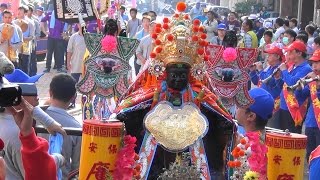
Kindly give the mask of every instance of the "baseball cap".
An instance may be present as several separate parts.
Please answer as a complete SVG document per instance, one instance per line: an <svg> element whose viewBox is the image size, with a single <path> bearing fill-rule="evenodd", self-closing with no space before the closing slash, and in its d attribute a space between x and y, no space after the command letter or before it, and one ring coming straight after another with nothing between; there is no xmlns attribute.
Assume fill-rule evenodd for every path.
<svg viewBox="0 0 320 180"><path fill-rule="evenodd" d="M35 84L36 83L18 83L18 84L20 87L22 91L22 96L36 96L38 95L37 88Z"/></svg>
<svg viewBox="0 0 320 180"><path fill-rule="evenodd" d="M37 9L35 10L39 11L44 12L44 8L42 7L37 7Z"/></svg>
<svg viewBox="0 0 320 180"><path fill-rule="evenodd" d="M15 69L13 73L9 74L6 74L5 77L9 82L14 83L34 83L38 81L39 79L43 74L44 73L38 74L36 75L31 77L25 73L21 70L19 69Z"/></svg>
<svg viewBox="0 0 320 180"><path fill-rule="evenodd" d="M254 88L249 91L249 94L252 99L254 99L254 103L249 107L250 111L254 112L256 114L264 120L267 120L272 117L274 106L274 99L270 93L265 90L261 88Z"/></svg>
<svg viewBox="0 0 320 180"><path fill-rule="evenodd" d="M263 51L266 53L271 54L276 54L280 56L283 56L282 48L281 50L279 47L275 46L271 46L267 49Z"/></svg>
<svg viewBox="0 0 320 180"><path fill-rule="evenodd" d="M219 30L226 30L227 28L225 24L221 23L217 26L218 31Z"/></svg>
<svg viewBox="0 0 320 180"><path fill-rule="evenodd" d="M285 51L288 51L297 50L301 52L305 52L307 51L306 46L303 42L299 41L295 41L287 47L284 48Z"/></svg>
<svg viewBox="0 0 320 180"><path fill-rule="evenodd" d="M273 25L271 21L264 21L263 23L263 27L267 29L269 29L273 28Z"/></svg>
<svg viewBox="0 0 320 180"><path fill-rule="evenodd" d="M255 22L264 23L264 19L260 18L259 18L255 20Z"/></svg>
<svg viewBox="0 0 320 180"><path fill-rule="evenodd" d="M316 62L320 61L320 50L317 50L313 53L312 57L308 60L312 61L315 61Z"/></svg>
<svg viewBox="0 0 320 180"><path fill-rule="evenodd" d="M254 20L258 18L259 17L255 14L250 14L248 18L250 20Z"/></svg>

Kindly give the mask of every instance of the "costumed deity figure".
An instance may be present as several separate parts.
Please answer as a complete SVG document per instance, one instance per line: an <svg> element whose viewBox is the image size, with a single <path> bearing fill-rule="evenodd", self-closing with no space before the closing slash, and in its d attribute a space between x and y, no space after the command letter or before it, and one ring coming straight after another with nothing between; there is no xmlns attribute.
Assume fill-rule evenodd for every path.
<svg viewBox="0 0 320 180"><path fill-rule="evenodd" d="M184 166L190 165L190 163L183 163L181 159L182 152L189 151L192 163L200 173L197 179L229 179L226 163L230 156L230 149L233 143L235 125L230 115L222 105L217 96L206 87L206 66L204 62L206 58L204 49L207 44L204 29L197 21L192 24L189 15L183 13L186 8L186 3L177 3L177 13L170 19L165 17L162 24L156 24L155 30L152 35L153 41L153 51L150 55L150 60L126 93L122 96L116 110L118 119L125 123L126 131L129 135L137 137L137 145L136 152L140 152L137 162L141 167L138 175L143 179L156 179L165 175L182 178L189 172L175 172L171 168L163 173L163 168L168 168L171 162Z"/></svg>
<svg viewBox="0 0 320 180"><path fill-rule="evenodd" d="M116 36L118 33L118 26L116 20L110 19L106 22L105 31L105 35L101 34L85 33L84 37L87 48L91 56L85 62L86 71L82 80L77 85L77 90L86 96L83 97L83 119L92 119L94 116L100 118L108 118L113 110L109 108L110 103L109 99L114 98L116 102L119 97L126 92L129 86L130 78L130 69L129 60L134 54L139 44L139 41L135 39L131 39L124 37Z"/></svg>
<svg viewBox="0 0 320 180"><path fill-rule="evenodd" d="M242 107L247 107L253 102L248 93L248 82L250 78L247 72L248 67L253 64L257 57L257 49L251 48L236 48L237 39L236 35L234 31L227 31L226 35L224 40L225 42L224 46L214 45L210 45L206 48L206 52L209 57L209 61L206 62L209 68L207 69L210 85L216 94L220 96L225 106L229 109L235 105Z"/></svg>

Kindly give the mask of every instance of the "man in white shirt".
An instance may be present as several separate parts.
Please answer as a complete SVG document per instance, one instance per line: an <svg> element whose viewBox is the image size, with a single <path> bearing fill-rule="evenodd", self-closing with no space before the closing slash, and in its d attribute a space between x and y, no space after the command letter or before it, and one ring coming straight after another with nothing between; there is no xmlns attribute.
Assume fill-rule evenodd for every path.
<svg viewBox="0 0 320 180"><path fill-rule="evenodd" d="M145 68L143 68L149 58L150 54L152 51L152 39L150 35L150 34L141 39L140 43L136 51L137 59L137 64L141 65L140 72ZM154 29L156 23L154 21L150 23L149 32L150 33L151 33L155 30Z"/></svg>
<svg viewBox="0 0 320 180"><path fill-rule="evenodd" d="M283 26L284 24L284 20L281 18L277 18L275 22L275 25L274 25L276 29L276 31L274 35L275 40L279 40L278 39L281 35L282 34L286 31L285 30Z"/></svg>

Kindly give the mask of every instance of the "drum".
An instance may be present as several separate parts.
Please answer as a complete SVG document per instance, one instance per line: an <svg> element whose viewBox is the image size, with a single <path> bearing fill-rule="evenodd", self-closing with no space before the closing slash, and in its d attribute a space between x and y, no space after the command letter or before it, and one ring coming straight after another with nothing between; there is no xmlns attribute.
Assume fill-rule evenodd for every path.
<svg viewBox="0 0 320 180"><path fill-rule="evenodd" d="M268 165L267 174L268 180L300 180L304 179L304 163L306 152L307 136L299 134L279 132L267 132L266 137L266 144L268 148L268 154L267 152L268 161Z"/></svg>
<svg viewBox="0 0 320 180"><path fill-rule="evenodd" d="M118 121L108 121L88 120L84 120L82 136L81 157L80 155L79 179L93 180L100 179L110 179L105 177L111 177L112 173L114 169L116 157L118 152L121 147L121 140L124 134L124 124Z"/></svg>

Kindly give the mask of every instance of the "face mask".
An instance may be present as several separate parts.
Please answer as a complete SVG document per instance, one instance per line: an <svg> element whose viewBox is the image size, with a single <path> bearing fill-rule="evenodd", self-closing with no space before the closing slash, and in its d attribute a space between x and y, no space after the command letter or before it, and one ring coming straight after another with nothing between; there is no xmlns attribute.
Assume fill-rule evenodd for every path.
<svg viewBox="0 0 320 180"><path fill-rule="evenodd" d="M288 45L289 43L289 38L288 37L284 37L282 38L282 42L284 45Z"/></svg>

